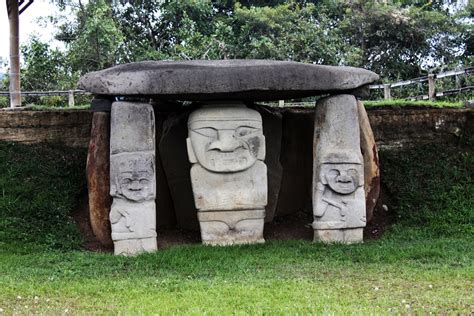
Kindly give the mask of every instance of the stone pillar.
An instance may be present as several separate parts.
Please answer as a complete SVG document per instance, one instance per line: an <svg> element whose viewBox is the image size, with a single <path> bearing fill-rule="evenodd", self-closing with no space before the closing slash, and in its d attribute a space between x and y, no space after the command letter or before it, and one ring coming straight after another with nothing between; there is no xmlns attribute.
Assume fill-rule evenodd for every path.
<svg viewBox="0 0 474 316"><path fill-rule="evenodd" d="M203 244L220 245L255 243L264 243L263 233L265 210L267 203L267 169L264 162L265 156L265 139L262 126L262 117L257 111L250 109L239 103L217 104L206 106L191 113L188 120L188 133L187 144L189 159L192 164L191 171L191 181L195 204L198 214Z"/></svg>
<svg viewBox="0 0 474 316"><path fill-rule="evenodd" d="M95 236L101 244L107 247L112 247L111 232L109 214L112 201L109 194L110 188L109 170L110 142L110 117L111 101L108 99L95 97L92 102L91 107L93 112L90 142L89 142L86 168L87 174L89 213L89 217L92 230Z"/></svg>
<svg viewBox="0 0 474 316"><path fill-rule="evenodd" d="M315 241L348 243L359 242L363 241L363 229L366 225L366 214L364 184L364 168L360 145L360 132L357 101L353 95L337 95L320 100L316 107L314 142L313 195L313 208L314 220L313 224Z"/></svg>
<svg viewBox="0 0 474 316"><path fill-rule="evenodd" d="M155 205L156 189L155 146L155 122L153 109L151 105L142 103L116 102L112 103L111 120L110 161L110 194L113 198L110 216L115 255L133 255L143 252L151 252L157 250L156 229L156 209Z"/></svg>
<svg viewBox="0 0 474 316"><path fill-rule="evenodd" d="M358 100L358 111L360 130L361 148L364 164L364 188L366 200L366 211L367 221L369 224L373 217L375 207L379 197L380 191L380 171L378 153L377 147L374 136L366 110L362 102Z"/></svg>

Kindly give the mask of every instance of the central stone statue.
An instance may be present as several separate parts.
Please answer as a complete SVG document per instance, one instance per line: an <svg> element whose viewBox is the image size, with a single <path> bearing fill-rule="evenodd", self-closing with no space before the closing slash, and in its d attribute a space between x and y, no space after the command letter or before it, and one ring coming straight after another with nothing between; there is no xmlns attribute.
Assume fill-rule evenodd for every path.
<svg viewBox="0 0 474 316"><path fill-rule="evenodd" d="M189 116L187 145L189 160L193 165L191 169L191 180L195 204L198 211L198 217L200 224L202 241L206 244L221 245L264 242L263 233L265 210L267 203L267 168L263 161L265 157L265 138L263 134L261 115L256 111L248 108L241 103L216 104L206 106L195 111Z"/></svg>

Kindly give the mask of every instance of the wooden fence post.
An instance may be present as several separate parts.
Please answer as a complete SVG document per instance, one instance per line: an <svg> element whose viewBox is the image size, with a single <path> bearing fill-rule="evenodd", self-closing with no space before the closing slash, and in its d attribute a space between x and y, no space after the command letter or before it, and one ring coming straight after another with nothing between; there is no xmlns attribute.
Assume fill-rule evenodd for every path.
<svg viewBox="0 0 474 316"><path fill-rule="evenodd" d="M74 91L73 90L69 90L68 93L68 106L70 107L74 107L75 105L74 95Z"/></svg>
<svg viewBox="0 0 474 316"><path fill-rule="evenodd" d="M428 86L429 84L428 96L429 100L435 100L436 96L436 91L435 84L436 78L434 74L429 74L428 77Z"/></svg>
<svg viewBox="0 0 474 316"><path fill-rule="evenodd" d="M10 41L10 83L9 89L10 95L10 107L12 108L21 106L20 69L19 42L19 3L17 0L11 1L6 0L7 7L9 23Z"/></svg>
<svg viewBox="0 0 474 316"><path fill-rule="evenodd" d="M386 84L382 85L384 86L384 99L387 100L391 100L391 84Z"/></svg>

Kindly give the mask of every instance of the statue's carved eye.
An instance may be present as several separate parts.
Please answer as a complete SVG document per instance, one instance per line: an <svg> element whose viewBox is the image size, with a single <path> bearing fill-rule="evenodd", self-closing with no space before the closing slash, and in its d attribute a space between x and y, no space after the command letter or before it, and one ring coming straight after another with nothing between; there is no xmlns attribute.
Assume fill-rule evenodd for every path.
<svg viewBox="0 0 474 316"><path fill-rule="evenodd" d="M260 129L248 126L241 126L236 129L235 134L238 137L243 137L256 132Z"/></svg>
<svg viewBox="0 0 474 316"><path fill-rule="evenodd" d="M358 171L355 169L349 169L347 172L348 175L354 178L358 177Z"/></svg>
<svg viewBox="0 0 474 316"><path fill-rule="evenodd" d="M149 183L149 181L150 180L143 178L139 180L139 183L143 185L145 185Z"/></svg>
<svg viewBox="0 0 474 316"><path fill-rule="evenodd" d="M217 138L217 130L213 128L209 127L204 127L202 128L194 129L193 131L200 135L211 138Z"/></svg>
<svg viewBox="0 0 474 316"><path fill-rule="evenodd" d="M328 172L329 176L334 177L339 176L340 174L339 170L335 169L332 169Z"/></svg>
<svg viewBox="0 0 474 316"><path fill-rule="evenodd" d="M132 179L128 178L123 178L121 181L121 183L127 185L131 183L132 181Z"/></svg>

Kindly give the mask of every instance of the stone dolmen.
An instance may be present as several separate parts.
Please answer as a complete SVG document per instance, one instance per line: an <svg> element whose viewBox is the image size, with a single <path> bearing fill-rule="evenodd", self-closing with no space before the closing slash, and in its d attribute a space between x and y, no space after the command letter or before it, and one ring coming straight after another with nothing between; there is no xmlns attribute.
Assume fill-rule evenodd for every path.
<svg viewBox="0 0 474 316"><path fill-rule="evenodd" d="M96 236L103 244L114 244L115 254L131 255L157 250L157 222L173 216L181 228L199 228L203 244L222 245L264 242L264 224L272 220L277 210L282 179L282 168L280 163L281 133L271 127L282 117L255 102L321 96L315 107L313 155L313 177L312 200L314 241L351 243L363 241L363 230L378 198L379 182L378 159L372 132L363 105L356 99L366 93L368 84L378 79L377 75L364 69L315 65L292 62L260 60L221 60L223 61L141 62L121 65L85 75L79 82L79 87L96 95L91 107L94 112L87 167L91 225Z"/></svg>

